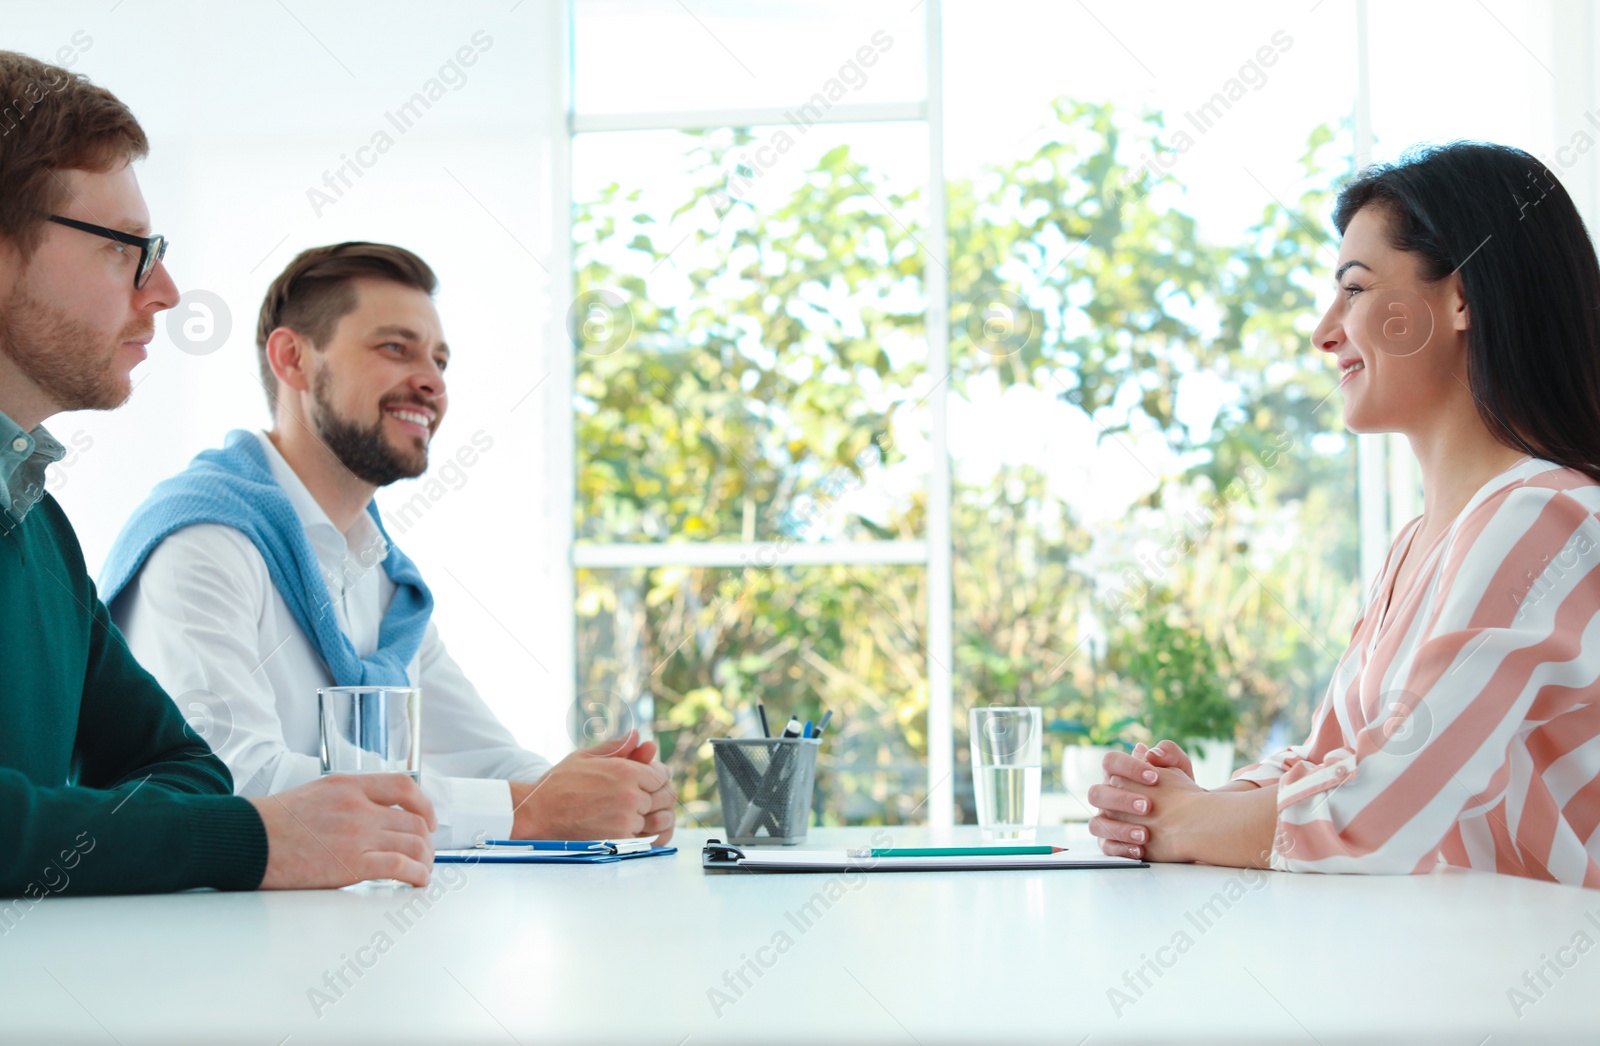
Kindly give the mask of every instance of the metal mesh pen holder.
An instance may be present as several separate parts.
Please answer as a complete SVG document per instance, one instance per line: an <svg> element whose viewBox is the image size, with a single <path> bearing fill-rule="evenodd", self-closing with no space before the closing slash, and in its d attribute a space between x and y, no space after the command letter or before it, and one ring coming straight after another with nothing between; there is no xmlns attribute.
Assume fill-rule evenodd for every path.
<svg viewBox="0 0 1600 1046"><path fill-rule="evenodd" d="M711 738L724 820L731 845L792 844L803 842L807 833L820 738L769 738L743 739Z"/></svg>

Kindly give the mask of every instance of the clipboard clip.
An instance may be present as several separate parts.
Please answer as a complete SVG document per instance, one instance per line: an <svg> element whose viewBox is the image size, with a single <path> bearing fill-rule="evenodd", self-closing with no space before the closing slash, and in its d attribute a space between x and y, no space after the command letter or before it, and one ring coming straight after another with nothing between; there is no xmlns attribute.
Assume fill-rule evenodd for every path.
<svg viewBox="0 0 1600 1046"><path fill-rule="evenodd" d="M717 839L708 839L702 851L702 867L708 869L737 867L739 862L746 856L739 847L723 843Z"/></svg>

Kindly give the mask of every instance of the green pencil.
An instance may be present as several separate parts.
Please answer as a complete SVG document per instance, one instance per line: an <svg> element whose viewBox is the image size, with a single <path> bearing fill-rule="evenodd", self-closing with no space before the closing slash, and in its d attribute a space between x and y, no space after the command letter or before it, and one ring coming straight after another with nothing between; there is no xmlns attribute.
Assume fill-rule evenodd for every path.
<svg viewBox="0 0 1600 1046"><path fill-rule="evenodd" d="M1045 855L1066 851L1067 847L1041 846L952 847L910 848L875 848L853 851L851 856L895 857L998 856Z"/></svg>

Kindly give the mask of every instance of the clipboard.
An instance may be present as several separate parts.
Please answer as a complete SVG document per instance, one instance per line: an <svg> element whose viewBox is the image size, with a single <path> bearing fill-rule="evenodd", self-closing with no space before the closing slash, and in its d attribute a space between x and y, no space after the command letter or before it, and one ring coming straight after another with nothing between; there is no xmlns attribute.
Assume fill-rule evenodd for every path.
<svg viewBox="0 0 1600 1046"><path fill-rule="evenodd" d="M1094 869L1150 868L1148 862L1105 855L1096 851L1064 852L1045 855L984 855L917 857L859 856L847 850L779 850L775 848L742 848L710 839L702 850L702 868L708 872L777 872L796 873L857 871L869 872Z"/></svg>
<svg viewBox="0 0 1600 1046"><path fill-rule="evenodd" d="M497 864L590 864L613 863L628 859L676 854L678 847L641 844L636 840L602 840L573 842L532 840L488 840L474 847L435 851L435 863Z"/></svg>

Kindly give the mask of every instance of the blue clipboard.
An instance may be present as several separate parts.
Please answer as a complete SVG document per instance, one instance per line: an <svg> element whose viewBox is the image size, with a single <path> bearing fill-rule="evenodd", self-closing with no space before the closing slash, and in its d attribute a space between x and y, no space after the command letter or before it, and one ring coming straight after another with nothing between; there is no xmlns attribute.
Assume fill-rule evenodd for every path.
<svg viewBox="0 0 1600 1046"><path fill-rule="evenodd" d="M678 848L670 846L653 846L635 849L628 848L625 844L602 840L585 841L489 840L472 848L435 851L435 863L489 864L588 864L615 863L627 859L675 854Z"/></svg>

